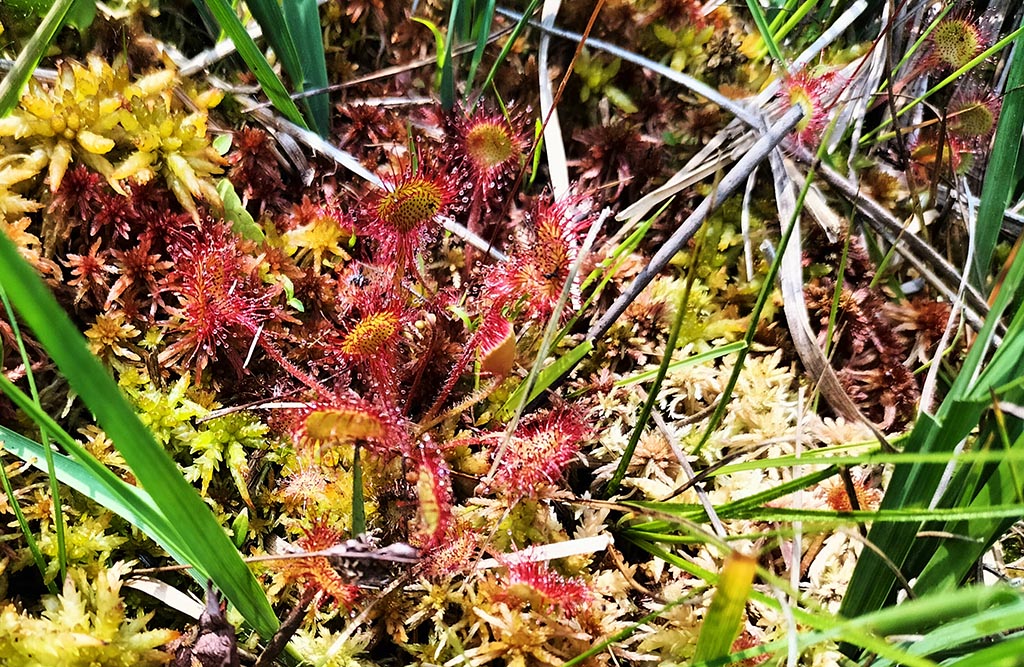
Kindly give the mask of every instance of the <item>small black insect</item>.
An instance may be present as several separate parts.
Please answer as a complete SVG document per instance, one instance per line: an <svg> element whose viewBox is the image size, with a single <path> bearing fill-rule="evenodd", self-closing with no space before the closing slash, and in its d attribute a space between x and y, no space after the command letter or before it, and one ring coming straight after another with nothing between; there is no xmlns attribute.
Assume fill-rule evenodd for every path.
<svg viewBox="0 0 1024 667"><path fill-rule="evenodd" d="M364 288L370 284L371 280L367 275L360 270L356 270L348 279L348 283L356 287Z"/></svg>

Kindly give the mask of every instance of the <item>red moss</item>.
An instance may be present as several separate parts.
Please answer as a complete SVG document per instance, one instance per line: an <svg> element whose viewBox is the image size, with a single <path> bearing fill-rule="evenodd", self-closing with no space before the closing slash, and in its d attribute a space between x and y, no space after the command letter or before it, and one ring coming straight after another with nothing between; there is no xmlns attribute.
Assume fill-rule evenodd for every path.
<svg viewBox="0 0 1024 667"><path fill-rule="evenodd" d="M100 250L101 239L97 239L83 255L68 253L66 260L62 260L63 264L71 270L72 277L67 284L75 289L74 304L79 304L88 295L87 303L98 308L103 304L109 292L109 275L118 272L115 267L107 263L110 253L106 250Z"/></svg>
<svg viewBox="0 0 1024 667"><path fill-rule="evenodd" d="M260 202L261 207L267 203L274 203L281 195L284 185L276 153L269 137L264 131L254 128L243 128L235 134L233 143L234 149L228 158L230 166L228 177L241 196Z"/></svg>
<svg viewBox="0 0 1024 667"><path fill-rule="evenodd" d="M349 609L360 596L359 588L345 580L332 565L327 557L318 556L282 560L281 569L287 580L300 581L331 598L343 609ZM343 535L323 520L314 520L313 524L303 537L296 541L296 546L305 551L314 552L321 551L336 546L343 541Z"/></svg>
<svg viewBox="0 0 1024 667"><path fill-rule="evenodd" d="M81 165L77 165L66 173L49 206L49 213L68 224L90 224L90 236L94 236L107 221L114 222L114 234L127 238L128 228L123 216L119 215L117 209L130 203L127 197L119 195L111 197L113 193L104 177Z"/></svg>
<svg viewBox="0 0 1024 667"><path fill-rule="evenodd" d="M117 278L111 287L106 299L105 308L109 308L113 303L120 303L126 312L135 315L141 315L143 310L147 310L150 317L154 315L158 307L164 304L160 280L174 266L174 262L164 259L161 253L152 251L153 237L149 235L143 235L136 245L126 250L112 250L111 254L116 272Z"/></svg>
<svg viewBox="0 0 1024 667"><path fill-rule="evenodd" d="M758 647L764 644L763 640L757 638L748 630L744 630L733 643L731 648L731 652L738 652ZM770 652L743 660L737 663L740 667L756 667L765 662L771 657Z"/></svg>

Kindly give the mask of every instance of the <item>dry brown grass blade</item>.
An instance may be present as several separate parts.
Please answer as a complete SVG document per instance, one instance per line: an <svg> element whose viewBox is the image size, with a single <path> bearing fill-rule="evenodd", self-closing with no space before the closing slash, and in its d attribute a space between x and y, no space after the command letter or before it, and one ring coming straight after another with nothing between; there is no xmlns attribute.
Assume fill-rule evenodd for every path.
<svg viewBox="0 0 1024 667"><path fill-rule="evenodd" d="M791 339L802 363L823 397L836 412L851 421L862 421L886 448L890 448L884 434L875 424L862 413L843 387L811 330L803 289L802 246L800 224L796 223L786 248L781 249L782 257L779 274L784 310ZM775 150L770 157L779 218L783 221L792 220L797 213L794 185L786 170L781 151Z"/></svg>
<svg viewBox="0 0 1024 667"><path fill-rule="evenodd" d="M545 119L543 136L553 194L556 200L566 195L570 187L566 153L557 111L555 96L552 85L548 62L550 34L544 31L541 36L538 52L538 74L541 117ZM542 11L542 24L549 27L553 25L561 4L560 0L545 0Z"/></svg>

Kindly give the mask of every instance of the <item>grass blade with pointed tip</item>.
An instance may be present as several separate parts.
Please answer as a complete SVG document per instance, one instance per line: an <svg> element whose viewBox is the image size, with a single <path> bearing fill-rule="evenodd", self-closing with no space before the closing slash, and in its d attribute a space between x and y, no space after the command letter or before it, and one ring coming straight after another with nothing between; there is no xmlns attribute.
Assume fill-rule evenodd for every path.
<svg viewBox="0 0 1024 667"><path fill-rule="evenodd" d="M710 605L701 627L693 660L697 662L718 658L729 654L733 643L738 636L745 613L746 602L750 594L755 576L757 561L751 556L734 551L726 559L718 580L717 586Z"/></svg>
<svg viewBox="0 0 1024 667"><path fill-rule="evenodd" d="M105 368L88 350L85 340L30 265L23 259L7 236L0 233L0 280L19 314L51 357L76 393L91 411L164 516L172 533L170 542L182 552L193 554L194 565L204 570L262 637L271 638L279 624L263 590L208 507L196 491L183 477L177 466L141 422Z"/></svg>
<svg viewBox="0 0 1024 667"><path fill-rule="evenodd" d="M224 0L204 0L206 6L216 19L224 33L232 40L239 54L250 69L274 107L293 123L307 129L308 126L284 85L244 27L232 7Z"/></svg>
<svg viewBox="0 0 1024 667"><path fill-rule="evenodd" d="M974 261L971 279L977 287L984 289L993 253L1001 230L1004 212L1010 195L1016 184L1013 180L1014 168L1020 161L1021 135L1024 128L1024 59L1019 48L1010 68L995 138L985 177L977 219Z"/></svg>

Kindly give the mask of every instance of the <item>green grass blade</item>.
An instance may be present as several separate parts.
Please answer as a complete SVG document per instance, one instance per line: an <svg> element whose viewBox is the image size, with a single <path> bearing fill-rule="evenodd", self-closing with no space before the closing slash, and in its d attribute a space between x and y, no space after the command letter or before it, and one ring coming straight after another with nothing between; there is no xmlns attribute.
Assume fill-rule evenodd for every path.
<svg viewBox="0 0 1024 667"><path fill-rule="evenodd" d="M734 551L727 557L719 576L718 583L707 613L703 621L697 643L693 660L699 662L719 658L730 653L732 645L740 631L745 612L746 602L750 594L756 572L756 559Z"/></svg>
<svg viewBox="0 0 1024 667"><path fill-rule="evenodd" d="M958 660L946 663L947 667L1020 667L1024 653L1024 637L1019 634L1012 639L1001 638L996 644L977 650Z"/></svg>
<svg viewBox="0 0 1024 667"><path fill-rule="evenodd" d="M528 24L530 18L540 5L540 0L531 0L520 19L507 39L499 54L491 68L481 87L481 91L485 91L490 87L500 67L504 62L507 56ZM482 96L483 92L479 96L471 107L475 108ZM534 168L531 174L531 178L536 172L536 164L534 164ZM536 151L534 158L535 162L540 151Z"/></svg>
<svg viewBox="0 0 1024 667"><path fill-rule="evenodd" d="M967 539L945 540L940 542L931 559L924 567L915 585L915 592L948 591L954 589L970 571L972 567L995 540L1005 532L1016 517L1005 518L977 516L973 518L956 519L952 517L945 517L950 521L943 530L949 534L961 536ZM970 502L967 509L981 511L1009 502L1020 502L1020 475L1024 468L1020 461L1004 460L997 467L976 496ZM1024 449L1024 436L1014 443L1013 450Z"/></svg>
<svg viewBox="0 0 1024 667"><path fill-rule="evenodd" d="M908 648L908 652L922 656L933 655L943 652L950 652L962 646L1020 628L1020 620L1024 615L1024 599L1019 598L1006 604L1000 604L990 608L982 609L977 613L943 625L913 642ZM872 667L891 667L892 662L888 660L879 660ZM962 664L954 662L949 664Z"/></svg>
<svg viewBox="0 0 1024 667"><path fill-rule="evenodd" d="M1011 64L993 146L985 176L981 199L977 214L974 261L972 267L972 280L977 287L984 289L993 252L997 243L1009 197L1015 185L1013 179L1014 171L1020 160L1021 135L1024 128L1024 57L1014 57Z"/></svg>
<svg viewBox="0 0 1024 667"><path fill-rule="evenodd" d="M279 0L247 0L246 5L254 18L261 28L263 36L267 41L295 86L301 91L302 81L302 69L296 42L291 31L291 25L287 18L288 6L298 4L302 0L292 0L286 3L283 10Z"/></svg>
<svg viewBox="0 0 1024 667"><path fill-rule="evenodd" d="M869 664L879 667L890 667L895 664L910 665L935 665L930 656L948 666L966 664L975 667L992 664L976 662L973 657L990 649L975 650L971 642L994 635L1003 629L1019 627L1023 600L1018 591L1002 587L972 587L947 595L931 596L907 602L895 608L885 610L860 618L840 621L825 629L798 633L796 651L801 652L814 645L829 641L843 640L863 645L870 655ZM730 655L730 659L739 660L766 653L777 653L787 648L788 638L782 638L756 648ZM969 653L962 661L950 661L944 653L956 650ZM999 664L1020 665L1020 662L998 662L1004 652L996 651L989 655ZM710 667L723 664L722 660L708 663L693 662L691 667ZM991 648L999 647L1010 642L1000 642ZM908 642L907 636L916 638ZM1013 647L1019 652L1019 644Z"/></svg>
<svg viewBox="0 0 1024 667"><path fill-rule="evenodd" d="M21 92L64 21L68 12L78 0L58 0L52 5L33 35L20 52L13 66L0 83L0 117L4 117L15 107L21 96Z"/></svg>
<svg viewBox="0 0 1024 667"><path fill-rule="evenodd" d="M64 582L67 572L67 557L65 535L65 523L62 507L62 502L59 484L54 471L53 457L46 431L42 429L41 438L53 505L54 532L56 537L59 567L59 580ZM26 379L33 403L40 406L40 399L31 363L18 322L5 289L0 283L0 297L24 367ZM31 549L35 542L30 531L24 533Z"/></svg>
<svg viewBox="0 0 1024 667"><path fill-rule="evenodd" d="M991 339L996 324L1010 305L1012 297L1024 280L1024 258L1018 256L1010 270L985 323L948 394L934 416L921 414L903 450L909 453L949 452L977 427L987 407L989 391L1000 387L1019 377L1024 371L1024 308L1017 312L1000 346L987 366L979 373L986 349L985 343ZM846 596L840 611L847 616L856 616L881 608L889 597L894 583L893 573L873 552L865 551L858 563L850 583L850 589L859 591L858 595ZM896 466L881 506L883 510L927 507L941 480L943 471L940 467L916 463ZM867 538L898 565L902 565L916 542L917 525L884 523L873 526ZM903 572L908 577L915 577L917 572Z"/></svg>
<svg viewBox="0 0 1024 667"><path fill-rule="evenodd" d="M912 667L936 667L934 662L910 654L901 648L892 645L884 638L876 635L877 629L868 623L877 622L875 617L841 622L826 613L813 613L795 605L789 609L798 623L814 629L810 632L801 632L798 636L800 650L826 641L843 640ZM696 565L690 561L649 542L627 537L629 541L655 556L712 585L717 583L718 575ZM965 603L960 593L952 609L962 612L973 608L976 598L990 599L992 595L985 588L980 593L971 590L970 600ZM753 589L749 598L776 610L780 609L779 601L773 596ZM710 667L723 664L721 660L690 663L690 667ZM929 619L937 614L948 615L948 606L938 610L925 609ZM880 629L884 630L894 621L884 616L879 623ZM787 639L769 644L766 648L776 649ZM917 616L925 615L912 607ZM1005 597L1005 588L1002 593Z"/></svg>
<svg viewBox="0 0 1024 667"><path fill-rule="evenodd" d="M759 3L755 0L746 0L747 7L754 21L756 27L769 53L780 65L784 65L785 61L778 45L774 38L766 17Z"/></svg>
<svg viewBox="0 0 1024 667"><path fill-rule="evenodd" d="M452 0L450 10L448 27L444 43L444 57L442 62L442 53L438 53L438 65L441 71L439 95L443 110L449 111L454 108L456 99L454 69L454 47L458 21L465 8L461 0Z"/></svg>
<svg viewBox="0 0 1024 667"><path fill-rule="evenodd" d="M783 483L770 489L765 490L714 508L720 518L736 512L759 507L769 502L801 490L835 475L839 470L834 466ZM702 522L708 520L703 506L693 503L677 503L657 501L626 501L621 504L643 510L649 510L664 514L675 515L687 520Z"/></svg>
<svg viewBox="0 0 1024 667"><path fill-rule="evenodd" d="M476 20L474 28L476 32L476 42L467 77L466 90L467 102L473 88L473 82L485 51L495 12L496 0L487 0L487 4L484 10Z"/></svg>
<svg viewBox="0 0 1024 667"><path fill-rule="evenodd" d="M990 391L999 389L1024 374L1024 308L1016 312L999 347L986 366L984 360L997 325L1010 307L1024 280L1024 257L1018 255L1011 267L982 327L946 397L933 416L922 413L905 444L904 451L908 453L950 452L978 426L990 400ZM887 565L871 551L865 551L858 562L849 586L859 594L845 597L840 612L847 616L857 616L880 608L885 604L894 583L894 577ZM883 510L928 506L942 478L942 470L937 467L919 464L896 465L881 506ZM900 567L917 541L918 525L885 523L873 526L867 538ZM918 572L903 572L908 577L915 577Z"/></svg>
<svg viewBox="0 0 1024 667"><path fill-rule="evenodd" d="M672 357L677 346L682 326L687 314L692 285L695 275L694 268L696 264L695 259L690 266L685 287L676 306L676 314L666 342L663 356L651 385L647 392L647 397L642 407L630 437L621 456L618 466L604 489L605 496L610 497L616 493L627 472L636 448L645 429L665 377L672 362ZM704 233L698 238L693 254L694 258L699 256L699 250L704 238Z"/></svg>
<svg viewBox="0 0 1024 667"><path fill-rule="evenodd" d="M366 532L366 523L365 504L363 484L363 473L360 452L360 448L357 444L354 449L353 459L352 492L352 521L351 534L354 536L360 535Z"/></svg>
<svg viewBox="0 0 1024 667"><path fill-rule="evenodd" d="M142 486L146 489L174 532L174 545L188 544L197 561L190 563L204 570L258 633L268 639L276 631L278 622L263 590L199 494L182 476L176 465L140 421L107 371L88 350L85 340L32 268L19 254L13 243L0 233L0 280L16 309L118 449Z"/></svg>
<svg viewBox="0 0 1024 667"><path fill-rule="evenodd" d="M748 344L744 341L734 341L734 342L722 345L712 349L671 363L667 369L671 372L687 367L708 362L746 349ZM658 372L656 368L629 376L616 381L613 386L620 387L648 381L654 378Z"/></svg>
<svg viewBox="0 0 1024 667"><path fill-rule="evenodd" d="M526 402L528 404L537 398L546 389L558 379L574 368L579 361L593 350L593 341L586 340L563 355L553 363L543 369L538 375L536 380L533 384ZM497 414L498 419L506 420L512 417L521 401L529 383L524 382L511 394Z"/></svg>
<svg viewBox="0 0 1024 667"><path fill-rule="evenodd" d="M15 517L40 576L45 580L46 568L46 560L42 553L18 501L5 466L0 465L0 483L3 487L10 508ZM52 581L47 584L48 591L55 596L59 593L56 582ZM0 437L0 450L9 451L4 439ZM0 427L0 436L6 431L5 427Z"/></svg>
<svg viewBox="0 0 1024 667"><path fill-rule="evenodd" d="M810 509L741 506L716 508L716 513L721 520L747 520L780 523L801 521L832 526L869 523L919 523L947 519L954 522L999 519L1010 519L1024 515L1024 504L1003 504L971 508L951 509L947 508L886 510L855 510L845 511ZM675 514L681 519L696 522L702 520L699 506L685 506L672 509L660 508L655 504L647 504L645 508ZM680 528L667 521L653 521L630 527L647 532L658 531L673 535Z"/></svg>
<svg viewBox="0 0 1024 667"><path fill-rule="evenodd" d="M294 42L298 51L299 67L298 72L288 71L299 91L324 89L328 86L328 78L318 6L317 0L290 0L283 3L285 19L290 37ZM321 93L302 98L316 131L322 137L326 137L330 129L330 101L327 93ZM275 4L278 0L264 0ZM251 6L255 0L249 0Z"/></svg>
<svg viewBox="0 0 1024 667"><path fill-rule="evenodd" d="M782 468L800 465L883 465L888 464L945 465L950 462L963 463L998 463L1004 461L1013 461L1019 463L1024 460L1024 452L1016 449L1008 450L995 450L989 449L962 452L954 454L947 451L903 452L891 453L877 448L862 454L835 454L838 448L830 448L820 453L812 451L798 457L793 455L774 457L770 459L760 459L729 464L708 473L708 476L726 475L748 470Z"/></svg>
<svg viewBox="0 0 1024 667"><path fill-rule="evenodd" d="M255 76L273 106L293 123L303 128L309 128L281 80L273 70L261 51L246 30L233 9L226 0L203 0L206 6L216 19L223 31L234 44L239 54Z"/></svg>
<svg viewBox="0 0 1024 667"><path fill-rule="evenodd" d="M75 459L59 454L54 454L54 465L55 473L60 482L90 498L137 527L180 562L188 562L186 555L178 551L173 533L147 493L124 482L85 452L85 459L76 453ZM42 461L44 447L0 425L0 445L3 449L42 470L46 469ZM87 461L89 465L84 465L79 461Z"/></svg>

